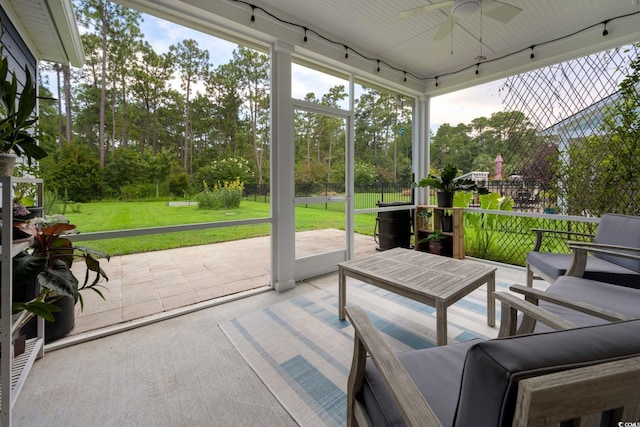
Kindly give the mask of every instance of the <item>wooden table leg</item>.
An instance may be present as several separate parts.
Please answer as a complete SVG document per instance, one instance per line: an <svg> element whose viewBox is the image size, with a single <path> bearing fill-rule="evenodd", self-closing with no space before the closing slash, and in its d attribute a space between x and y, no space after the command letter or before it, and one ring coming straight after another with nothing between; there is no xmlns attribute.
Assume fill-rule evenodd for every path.
<svg viewBox="0 0 640 427"><path fill-rule="evenodd" d="M441 300L437 300L435 305L436 311L436 344L439 346L446 345L448 340L447 339L447 307L445 303Z"/></svg>
<svg viewBox="0 0 640 427"><path fill-rule="evenodd" d="M340 265L338 270L339 280L339 308L338 306L339 314L339 320L345 320L345 315L346 293L346 279L343 268Z"/></svg>
<svg viewBox="0 0 640 427"><path fill-rule="evenodd" d="M492 272L487 282L487 322L489 326L494 327L495 325L495 300L494 296L495 288L495 272Z"/></svg>

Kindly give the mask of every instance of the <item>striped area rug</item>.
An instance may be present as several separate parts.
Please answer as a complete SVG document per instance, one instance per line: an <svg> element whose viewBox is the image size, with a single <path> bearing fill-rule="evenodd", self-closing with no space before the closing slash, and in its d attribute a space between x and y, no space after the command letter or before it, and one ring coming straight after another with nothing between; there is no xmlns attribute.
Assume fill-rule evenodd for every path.
<svg viewBox="0 0 640 427"><path fill-rule="evenodd" d="M295 298L219 325L245 359L282 405L301 426L344 426L346 418L346 385L351 362L353 345L353 329L348 321L340 321L337 316L338 298L336 293L320 290ZM435 309L381 289L349 279L347 290L348 305L355 304L362 306L390 345L396 352L435 346ZM448 308L448 329L449 343L466 341L477 337L490 338L497 336L498 329L486 325L486 288L483 286ZM506 289L508 284L496 283L496 289Z"/></svg>

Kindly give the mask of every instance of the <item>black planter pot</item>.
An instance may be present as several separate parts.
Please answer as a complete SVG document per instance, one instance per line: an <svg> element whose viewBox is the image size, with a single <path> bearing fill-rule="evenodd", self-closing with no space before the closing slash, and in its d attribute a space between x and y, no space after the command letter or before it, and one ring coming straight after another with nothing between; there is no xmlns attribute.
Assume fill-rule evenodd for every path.
<svg viewBox="0 0 640 427"><path fill-rule="evenodd" d="M448 192L438 191L437 194L437 199L438 207L449 208L453 206L453 199L454 193L452 192Z"/></svg>
<svg viewBox="0 0 640 427"><path fill-rule="evenodd" d="M69 334L75 325L75 304L73 298L69 297L62 297L52 303L62 309L61 311L53 313L55 322L51 322L45 321L45 343L52 342ZM36 283L35 279L24 285L14 287L14 301L24 302L32 300L36 295ZM27 339L34 338L37 336L37 318L33 317L20 331L20 334L25 334Z"/></svg>
<svg viewBox="0 0 640 427"><path fill-rule="evenodd" d="M453 217L450 215L442 215L441 218L441 228L443 232L452 232L453 230Z"/></svg>
<svg viewBox="0 0 640 427"><path fill-rule="evenodd" d="M36 297L37 282L35 278L26 283L18 286L14 284L12 292L13 301L18 302L28 302ZM19 334L24 334L28 340L37 336L37 330L36 319L32 318L25 326L20 329Z"/></svg>
<svg viewBox="0 0 640 427"><path fill-rule="evenodd" d="M53 313L55 321L53 322L45 322L45 343L52 342L69 334L74 327L75 323L75 303L73 298L65 296L56 300L53 304L59 307L62 311Z"/></svg>

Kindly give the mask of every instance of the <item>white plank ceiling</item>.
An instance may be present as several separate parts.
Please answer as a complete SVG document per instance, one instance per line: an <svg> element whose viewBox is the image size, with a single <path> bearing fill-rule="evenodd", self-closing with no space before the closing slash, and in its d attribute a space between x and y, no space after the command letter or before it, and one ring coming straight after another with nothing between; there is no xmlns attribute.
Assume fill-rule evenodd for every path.
<svg viewBox="0 0 640 427"><path fill-rule="evenodd" d="M472 86L524 71L640 40L640 0L504 0L508 4L523 10L507 23L497 21L477 12L459 19L449 36L434 41L435 34L450 14L451 6L401 19L397 16L401 11L438 2L434 0L118 0L122 4L234 41L269 45L277 40L290 44L296 55L339 69L356 72L362 77L391 84L417 94L436 95ZM59 39L61 34L70 30L59 27L60 16L69 17L69 11L61 11L69 0L4 0L19 14L27 31L40 48L41 58L78 56L75 52L64 51L71 43L51 45L52 33ZM490 8L495 0L482 0L482 10ZM303 41L304 27L308 28L308 43ZM348 64L344 62L345 45L349 54ZM249 26L252 9L257 20ZM602 36L605 20L609 35ZM530 58L532 45L535 59Z"/></svg>
<svg viewBox="0 0 640 427"><path fill-rule="evenodd" d="M447 92L608 48L640 40L640 0L504 0L523 10L508 23L499 22L478 12L459 19L451 35L435 42L434 37L439 27L449 16L451 6L401 19L397 16L401 11L438 2L439 0L285 0L183 0L179 2L164 0L122 0L126 4L146 5L151 10L170 9L173 16L178 9L205 24L212 23L242 36L273 37L293 44L298 51L324 58L328 61L344 62L344 44L374 60L360 61L350 52L349 64L368 73L377 74L393 82L402 81L406 70L408 77L406 85L423 93L434 94ZM308 43L303 43L303 26L323 35L308 34ZM253 26L248 26L253 4L256 21ZM603 37L604 21L608 21L608 35ZM530 46L534 46L535 60L530 59ZM377 59L382 60L381 73L377 72ZM482 0L487 8L494 0ZM477 75L475 71L478 62L482 63ZM439 77L439 86L435 87L435 77ZM477 60L482 54L487 60ZM291 22L293 26L279 20Z"/></svg>

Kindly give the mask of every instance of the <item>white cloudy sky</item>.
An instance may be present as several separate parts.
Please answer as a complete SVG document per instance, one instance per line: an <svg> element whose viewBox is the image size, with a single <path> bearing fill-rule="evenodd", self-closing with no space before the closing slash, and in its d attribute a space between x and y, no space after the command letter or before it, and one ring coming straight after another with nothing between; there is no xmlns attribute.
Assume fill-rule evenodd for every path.
<svg viewBox="0 0 640 427"><path fill-rule="evenodd" d="M441 123L449 123L453 125L460 123L469 123L475 118L483 116L489 116L493 113L502 109L498 93L500 82L494 82L446 95L432 98L431 127L434 131ZM237 45L148 15L144 15L144 21L141 25L141 30L147 40L157 52L168 52L169 46L189 38L196 40L200 48L209 50L212 65L217 66L228 62ZM293 96L300 99L304 98L307 93L314 92L319 99L329 88L337 84L347 84L338 79L299 67L295 67L293 71L294 81L292 87Z"/></svg>

